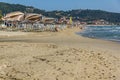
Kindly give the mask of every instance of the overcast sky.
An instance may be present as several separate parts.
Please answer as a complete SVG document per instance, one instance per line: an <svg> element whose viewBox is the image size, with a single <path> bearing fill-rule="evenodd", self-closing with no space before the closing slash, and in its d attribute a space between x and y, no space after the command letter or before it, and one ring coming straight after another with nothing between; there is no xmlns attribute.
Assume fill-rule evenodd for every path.
<svg viewBox="0 0 120 80"><path fill-rule="evenodd" d="M97 9L113 12L119 12L120 14L120 0L0 0L0 2L4 2L17 4L21 4L29 6L33 6L37 8L47 10L47 11L54 10L64 10L79 9Z"/></svg>

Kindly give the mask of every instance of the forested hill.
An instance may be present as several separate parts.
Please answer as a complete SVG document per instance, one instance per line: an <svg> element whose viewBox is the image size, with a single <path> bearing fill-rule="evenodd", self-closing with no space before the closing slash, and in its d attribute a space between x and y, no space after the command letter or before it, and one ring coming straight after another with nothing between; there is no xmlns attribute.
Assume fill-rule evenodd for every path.
<svg viewBox="0 0 120 80"><path fill-rule="evenodd" d="M0 2L0 9L2 12L2 14L4 14L15 11L30 12L40 13L41 14L45 16L57 18L60 18L64 16L64 17L68 17L68 19L71 15L72 16L74 20L86 21L90 21L103 19L110 22L115 23L120 23L120 13L116 13L110 12L99 10L90 10L88 9L84 10L80 9L76 10L64 11L57 11L59 10L53 11L47 11L38 9L31 6L26 6L18 4L11 4ZM32 9L34 10L31 10Z"/></svg>
<svg viewBox="0 0 120 80"><path fill-rule="evenodd" d="M6 14L10 12L17 11L25 12L30 11L27 9L31 8L29 9L34 9L33 12L38 13L44 14L45 11L43 10L38 9L31 6L26 6L18 4L12 4L0 2L0 9L2 12L2 14Z"/></svg>
<svg viewBox="0 0 120 80"><path fill-rule="evenodd" d="M103 19L107 21L115 23L119 23L120 21L120 13L116 13L110 12L99 10L90 10L88 9L84 10L80 9L78 10L64 11L56 11L48 12L46 16L59 17L64 16L68 16L66 17L72 16L74 20L86 21L90 21Z"/></svg>

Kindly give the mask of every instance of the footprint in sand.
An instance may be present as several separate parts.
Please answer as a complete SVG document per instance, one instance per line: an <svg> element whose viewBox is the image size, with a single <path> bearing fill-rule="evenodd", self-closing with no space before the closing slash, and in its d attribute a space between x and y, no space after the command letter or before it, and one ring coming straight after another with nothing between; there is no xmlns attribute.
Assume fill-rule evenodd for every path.
<svg viewBox="0 0 120 80"><path fill-rule="evenodd" d="M0 74L5 74L5 72L4 71L6 67L7 69L7 65L3 64L5 65L0 65Z"/></svg>

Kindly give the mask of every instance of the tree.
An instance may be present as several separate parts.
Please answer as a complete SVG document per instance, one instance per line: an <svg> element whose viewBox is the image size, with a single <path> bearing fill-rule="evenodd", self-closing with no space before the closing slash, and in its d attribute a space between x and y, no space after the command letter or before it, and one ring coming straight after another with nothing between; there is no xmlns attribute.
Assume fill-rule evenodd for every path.
<svg viewBox="0 0 120 80"><path fill-rule="evenodd" d="M2 17L2 11L0 9L0 21Z"/></svg>

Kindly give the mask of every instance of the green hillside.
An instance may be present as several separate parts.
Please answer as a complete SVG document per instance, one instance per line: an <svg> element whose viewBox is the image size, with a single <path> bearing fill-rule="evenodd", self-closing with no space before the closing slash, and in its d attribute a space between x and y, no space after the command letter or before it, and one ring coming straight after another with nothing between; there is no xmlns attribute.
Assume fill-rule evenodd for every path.
<svg viewBox="0 0 120 80"><path fill-rule="evenodd" d="M25 12L30 11L28 9L30 8L35 10L32 12L44 14L45 11L43 10L38 9L31 6L26 6L18 4L11 4L0 2L0 9L4 15L5 14L10 12L17 11Z"/></svg>

